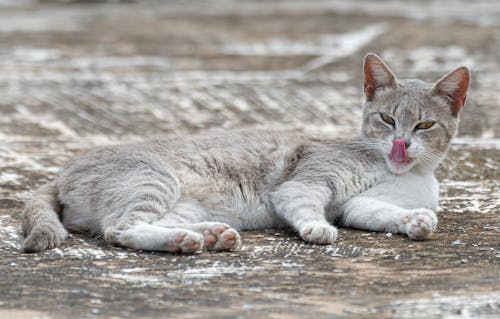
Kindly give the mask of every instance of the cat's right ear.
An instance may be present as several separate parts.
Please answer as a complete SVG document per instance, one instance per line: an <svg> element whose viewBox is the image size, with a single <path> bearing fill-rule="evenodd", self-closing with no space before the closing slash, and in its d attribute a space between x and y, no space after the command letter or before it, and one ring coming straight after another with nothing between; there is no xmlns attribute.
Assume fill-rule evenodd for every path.
<svg viewBox="0 0 500 319"><path fill-rule="evenodd" d="M391 87L397 85L397 78L389 68L377 55L372 53L368 53L365 57L364 62L364 89L366 100L371 101L374 97L376 89Z"/></svg>

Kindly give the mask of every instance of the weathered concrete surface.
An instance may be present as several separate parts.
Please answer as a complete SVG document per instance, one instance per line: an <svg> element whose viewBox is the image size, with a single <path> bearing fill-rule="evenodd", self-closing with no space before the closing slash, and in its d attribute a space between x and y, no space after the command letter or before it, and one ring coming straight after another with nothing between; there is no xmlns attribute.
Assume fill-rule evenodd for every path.
<svg viewBox="0 0 500 319"><path fill-rule="evenodd" d="M500 6L494 1L387 1L281 1L147 2L112 4L45 4L0 0L0 318L66 317L303 318L495 318L500 314L499 274L500 62ZM472 68L473 80L458 139L452 147L448 161L438 169L442 187L439 230L431 241L409 242L406 237L341 229L338 242L332 246L312 246L301 242L292 231L244 232L242 251L230 253L202 253L192 256L137 252L110 247L101 242L74 235L63 248L32 255L20 254L20 210L30 191L49 180L67 159L91 146L136 140L159 135L193 132L216 127L266 127L301 130L347 137L356 134L360 117L361 59L367 51L379 52L399 75L436 79L452 68L464 64Z"/></svg>

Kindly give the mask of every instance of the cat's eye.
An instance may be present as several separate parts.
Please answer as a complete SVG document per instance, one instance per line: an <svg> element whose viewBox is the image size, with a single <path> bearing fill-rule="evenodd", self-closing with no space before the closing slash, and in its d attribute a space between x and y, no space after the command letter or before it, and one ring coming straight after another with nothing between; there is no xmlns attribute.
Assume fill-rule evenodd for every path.
<svg viewBox="0 0 500 319"><path fill-rule="evenodd" d="M416 129L424 130L427 129L431 128L435 123L434 121L425 121L427 122L422 122L418 124L415 128Z"/></svg>
<svg viewBox="0 0 500 319"><path fill-rule="evenodd" d="M380 113L381 117L384 122L393 126L395 126L395 123L394 119L390 116L384 113Z"/></svg>

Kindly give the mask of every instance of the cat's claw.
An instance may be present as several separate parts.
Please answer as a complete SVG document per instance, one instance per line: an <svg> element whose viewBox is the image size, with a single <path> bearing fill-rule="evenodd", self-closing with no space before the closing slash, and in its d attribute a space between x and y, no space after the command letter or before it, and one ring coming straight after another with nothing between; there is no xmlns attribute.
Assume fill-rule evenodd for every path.
<svg viewBox="0 0 500 319"><path fill-rule="evenodd" d="M409 238L413 240L421 240L429 238L432 233L436 230L438 220L436 215L433 211L426 209L416 209L412 211L412 214L407 217L403 220L405 227L406 232Z"/></svg>
<svg viewBox="0 0 500 319"><path fill-rule="evenodd" d="M208 250L214 250L218 251L229 250L234 250L238 249L241 245L241 241L239 233L228 225L226 224L219 224L212 227L203 230L203 232L205 247Z"/></svg>
<svg viewBox="0 0 500 319"><path fill-rule="evenodd" d="M329 224L325 222L319 222L314 221L305 223L301 228L300 235L303 240L315 244L332 244L336 240L337 236L337 229Z"/></svg>

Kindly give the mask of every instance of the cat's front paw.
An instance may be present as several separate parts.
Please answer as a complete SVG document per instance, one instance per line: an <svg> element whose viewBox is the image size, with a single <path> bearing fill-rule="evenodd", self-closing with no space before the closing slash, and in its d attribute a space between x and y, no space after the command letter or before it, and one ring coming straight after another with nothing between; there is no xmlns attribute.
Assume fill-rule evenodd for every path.
<svg viewBox="0 0 500 319"><path fill-rule="evenodd" d="M302 239L308 242L315 244L332 244L336 240L337 236L337 229L333 226L325 222L317 221L306 222L301 228L300 231L300 235Z"/></svg>
<svg viewBox="0 0 500 319"><path fill-rule="evenodd" d="M433 211L426 209L414 209L410 215L403 220L405 227L406 232L409 238L413 240L422 240L430 237L430 236L436 229L438 220L436 215Z"/></svg>

